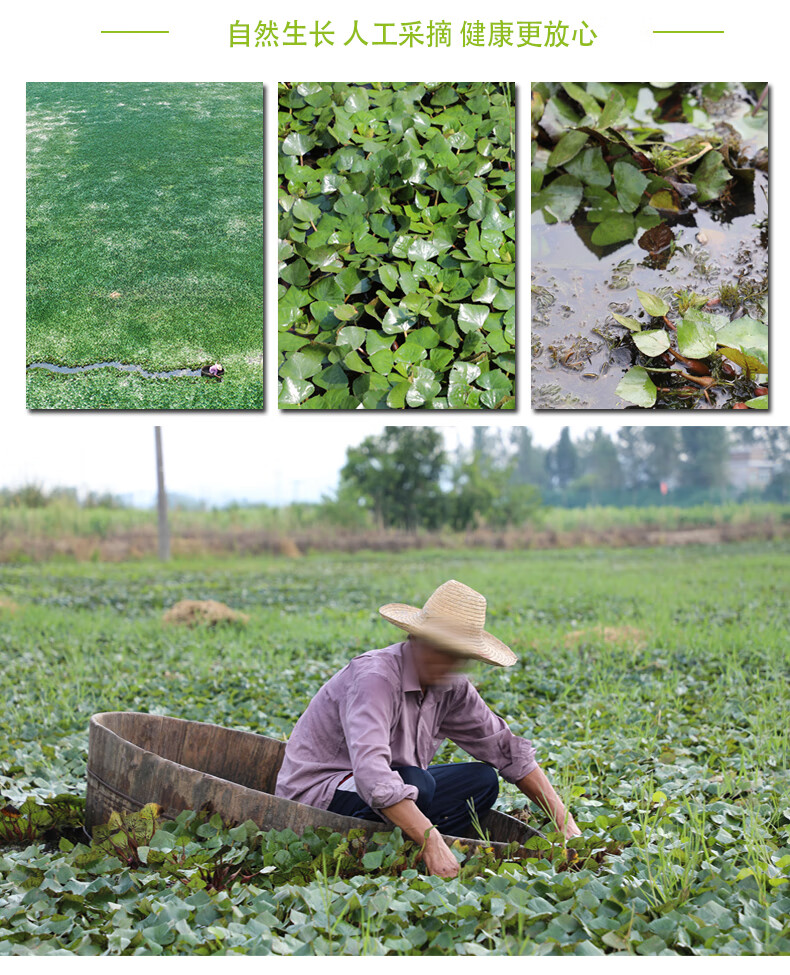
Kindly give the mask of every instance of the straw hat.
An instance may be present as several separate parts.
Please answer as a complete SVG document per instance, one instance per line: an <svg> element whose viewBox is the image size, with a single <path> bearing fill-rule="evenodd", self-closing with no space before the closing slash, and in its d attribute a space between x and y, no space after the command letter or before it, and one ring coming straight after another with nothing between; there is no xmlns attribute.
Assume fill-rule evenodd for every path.
<svg viewBox="0 0 790 975"><path fill-rule="evenodd" d="M517 662L517 657L509 647L485 630L486 600L484 596L457 580L449 580L437 588L429 598L422 609L402 603L391 603L380 607L379 612L386 620L416 636L422 637L446 650L501 666L508 666Z"/></svg>

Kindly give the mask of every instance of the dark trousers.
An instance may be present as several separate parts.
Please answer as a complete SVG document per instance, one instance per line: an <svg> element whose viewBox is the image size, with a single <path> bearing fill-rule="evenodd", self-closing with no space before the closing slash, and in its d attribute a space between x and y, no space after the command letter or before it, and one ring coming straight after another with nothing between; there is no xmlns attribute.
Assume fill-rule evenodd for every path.
<svg viewBox="0 0 790 975"><path fill-rule="evenodd" d="M417 786L419 793L415 803L425 816L444 834L466 836L477 835L473 830L468 802L473 803L474 810L480 818L492 807L498 795L498 772L490 765L480 762L432 764L426 770L413 766L393 767L407 784ZM372 810L356 792L337 789L328 808L332 812L363 819L389 821Z"/></svg>

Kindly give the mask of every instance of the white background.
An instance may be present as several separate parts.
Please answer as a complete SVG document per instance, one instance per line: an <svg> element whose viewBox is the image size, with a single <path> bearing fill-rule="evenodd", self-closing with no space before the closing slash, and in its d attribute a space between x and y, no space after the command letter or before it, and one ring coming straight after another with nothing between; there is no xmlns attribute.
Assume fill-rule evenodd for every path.
<svg viewBox="0 0 790 975"><path fill-rule="evenodd" d="M5 450L24 451L42 429L56 430L68 441L111 433L113 439L140 425L149 428L157 415L166 430L187 427L214 442L228 423L249 433L249 444L272 437L275 444L286 444L290 428L307 423L322 438L340 421L354 422L348 414L290 411L278 414L276 407L276 172L276 81L281 80L513 80L519 85L518 335L519 407L515 412L444 413L440 411L391 411L375 414L382 422L466 426L474 423L525 424L556 433L565 423L714 423L788 423L789 385L773 380L771 411L616 412L532 413L529 403L529 85L531 80L629 80L655 76L694 80L764 79L772 83L771 102L775 120L780 116L788 55L780 21L769 6L751 10L739 4L654 5L661 13L651 14L648 4L552 4L433 2L394 4L304 3L268 4L255 0L238 0L219 11L184 3L141 3L128 8L105 4L16 4L6 16L2 91L5 104L5 151L2 156L5 193L3 248L2 380L0 390ZM239 414L63 413L26 413L24 386L25 309L24 234L24 110L26 81L104 81L260 81L265 84L266 414ZM463 20L561 20L576 27L584 18L598 36L591 48L501 49L452 47L444 49L342 46L355 16L362 30L376 21L451 20L456 31ZM229 48L229 23L296 19L312 27L314 19L334 21L336 45L332 48ZM782 182L773 170L770 191L779 197L772 207L772 271L781 276L788 232L782 221ZM780 308L778 323L771 326L771 356L776 377L788 357L790 341ZM725 35L652 35L652 29L725 29ZM101 35L100 29L170 29L169 35ZM784 126L772 125L771 159L783 159Z"/></svg>
<svg viewBox="0 0 790 975"><path fill-rule="evenodd" d="M166 436L182 433L221 453L224 430L243 431L248 449L260 455L260 464L288 463L288 444L296 426L312 432L316 445L333 436L333 429L359 423L360 437L369 431L371 421L459 426L477 423L526 424L554 437L565 424L621 423L788 424L790 401L789 380L772 382L770 411L602 413L532 413L529 407L529 81L558 79L626 81L651 77L702 80L762 79L772 83L772 160L783 160L788 40L780 5L624 3L499 3L433 2L387 4L326 2L269 4L256 0L239 0L215 6L158 1L124 6L104 3L12 3L3 18L2 94L4 109L2 168L3 204L0 414L1 466L10 457L33 457L55 439L75 456L95 452L97 445L124 442L161 421ZM518 339L519 361L519 409L511 413L448 414L430 411L394 411L374 415L276 411L276 81L358 81L371 80L515 80L519 87ZM26 413L24 381L25 337L25 81L263 81L265 83L266 209L266 413L233 414L69 413ZM583 17L599 36L592 47L564 49L422 49L340 46L354 17L364 25L376 21L451 20L456 31L463 20L558 20L578 26ZM295 19L312 26L314 19L335 21L336 45L332 48L229 49L229 22ZM782 297L788 236L783 170L773 166L770 187L773 198L771 268ZM777 378L787 369L790 347L784 308L772 309L771 356ZM724 36L653 36L652 29L725 29ZM170 29L170 35L130 36L100 35L100 29ZM167 965L194 965L196 960L168 960ZM446 968L448 959L430 959L431 966ZM554 959L551 968L577 961ZM355 960L368 971L370 960Z"/></svg>

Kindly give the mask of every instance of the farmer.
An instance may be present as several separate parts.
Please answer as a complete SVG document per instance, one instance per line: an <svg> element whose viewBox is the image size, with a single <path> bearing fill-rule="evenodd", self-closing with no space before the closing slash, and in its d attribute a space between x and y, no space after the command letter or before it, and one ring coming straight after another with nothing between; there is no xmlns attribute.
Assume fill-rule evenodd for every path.
<svg viewBox="0 0 790 975"><path fill-rule="evenodd" d="M481 819L498 798L498 772L546 811L567 839L581 832L537 762L531 741L513 734L504 720L489 709L463 670L469 660L478 659L497 666L510 666L518 659L506 645L484 630L486 601L480 593L453 579L438 587L421 609L396 602L380 607L379 614L410 634L407 640L355 656L319 689L293 728L275 786L276 795L349 816L390 822L423 847L421 856L429 873L453 878L460 866L439 833L468 836L471 825L470 804ZM460 746L478 762L429 764L446 737Z"/></svg>

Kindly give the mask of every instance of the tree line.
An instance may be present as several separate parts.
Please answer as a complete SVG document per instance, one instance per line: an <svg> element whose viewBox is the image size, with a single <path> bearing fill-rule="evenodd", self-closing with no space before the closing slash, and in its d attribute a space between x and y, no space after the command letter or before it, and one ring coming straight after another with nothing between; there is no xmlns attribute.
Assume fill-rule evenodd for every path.
<svg viewBox="0 0 790 975"><path fill-rule="evenodd" d="M769 483L747 493L751 499L790 501L790 438L786 427L747 428L654 426L621 428L613 435L598 427L574 441L567 426L554 444L546 448L536 443L530 428L474 427L471 444L448 450L441 430L429 427L390 427L348 449L336 497L324 499L334 520L354 522L363 514L383 527L439 529L446 526L460 531L481 522L496 528L527 522L541 505L576 507L594 505L638 506L662 504L687 505L734 500L736 493L730 482L731 453L736 447L761 446L775 467Z"/></svg>

